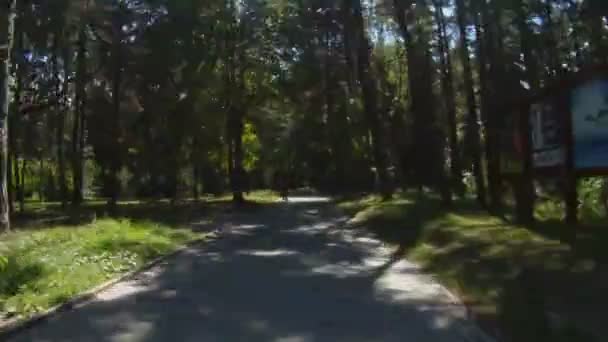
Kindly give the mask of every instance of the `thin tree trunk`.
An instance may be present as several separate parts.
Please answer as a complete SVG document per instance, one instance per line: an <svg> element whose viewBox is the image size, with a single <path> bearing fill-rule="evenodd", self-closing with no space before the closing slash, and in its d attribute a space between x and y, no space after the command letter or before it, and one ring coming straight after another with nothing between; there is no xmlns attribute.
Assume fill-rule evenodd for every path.
<svg viewBox="0 0 608 342"><path fill-rule="evenodd" d="M12 165L13 169L9 170L9 174L12 170L13 177L15 182L15 201L20 202L22 196L22 192L23 192L21 179L20 164L20 160L16 154L16 158L13 164Z"/></svg>
<svg viewBox="0 0 608 342"><path fill-rule="evenodd" d="M523 0L517 0L515 7L516 9L517 23L520 33L521 48L526 72L526 76L529 86L531 92L539 91L540 86L540 82L538 77L536 60L534 58L531 39L532 39L532 33L528 23L528 16L525 10ZM520 182L518 191L520 194L519 199L522 203L518 205L521 207L519 220L524 223L531 223L534 219L533 215L535 199L535 192L533 180L533 169L530 142L526 142L524 169ZM521 132L527 136L529 135L530 129L528 121L528 113L523 113L522 118L522 128ZM571 208L567 208L567 212L571 212Z"/></svg>
<svg viewBox="0 0 608 342"><path fill-rule="evenodd" d="M39 182L38 187L39 197L39 201L42 202L44 201L44 159L42 155L42 153L39 157Z"/></svg>
<svg viewBox="0 0 608 342"><path fill-rule="evenodd" d="M448 140L450 155L450 168L451 184L459 195L462 196L464 187L462 183L462 173L460 157L460 149L457 134L456 107L452 65L446 26L446 20L443 11L443 6L435 0L435 14L438 25L439 33L439 43L441 70L442 80L441 85L445 100L448 126Z"/></svg>
<svg viewBox="0 0 608 342"><path fill-rule="evenodd" d="M13 152L12 152L14 144L11 138L12 138L13 134L9 138L9 154L7 162L7 170L9 170L7 177L7 188L9 199L9 212L14 214L15 206L14 208L15 193L15 189L13 177L11 171L14 163L15 157ZM8 125L12 132L15 132L12 130L13 126L12 125Z"/></svg>
<svg viewBox="0 0 608 342"><path fill-rule="evenodd" d="M60 100L56 106L55 104L56 126L56 135L58 170L58 176L59 186L62 208L66 208L68 200L68 192L66 178L66 168L64 154L64 136L65 116L64 111L66 107ZM56 97L59 97L61 93L61 86L59 74L59 68L58 57L60 40L59 42L59 33L55 32L53 40L52 57L51 63L53 67L55 88L54 91ZM69 63L65 62L66 68Z"/></svg>
<svg viewBox="0 0 608 342"><path fill-rule="evenodd" d="M73 184L72 205L77 207L83 202L83 180L84 158L84 139L82 126L85 121L86 97L86 74L87 70L86 57L86 46L87 40L85 28L83 26L79 32L76 76L75 103L74 117L72 131L72 160Z"/></svg>
<svg viewBox="0 0 608 342"><path fill-rule="evenodd" d="M233 100L234 102L231 108L231 118L232 116L230 131L232 132L233 150L232 186L233 200L235 203L240 204L244 202L243 191L244 178L243 155L244 108L242 104L242 99L238 98ZM236 66L235 75L238 83L234 85L239 89L238 94L239 97L243 97L245 93L245 83L243 66L245 62L244 52L240 51L238 55L238 66Z"/></svg>
<svg viewBox="0 0 608 342"><path fill-rule="evenodd" d="M0 187L0 230L6 231L10 231L10 200L7 187L8 183L7 179L8 173L8 141L8 122L10 103L10 71L12 56L12 50L14 41L16 12L17 0L9 0L8 6L7 23L7 37L5 46L4 57L1 62L0 75L0 79L2 84L0 92Z"/></svg>
<svg viewBox="0 0 608 342"><path fill-rule="evenodd" d="M233 156L234 160L232 182L233 199L235 203L241 203L244 201L243 192L243 180L244 176L243 161L243 115L240 108L235 108L235 116L232 129L233 132L234 152Z"/></svg>
<svg viewBox="0 0 608 342"><path fill-rule="evenodd" d="M199 199L199 188L200 172L200 168L197 161L195 160L193 161L192 180L192 187L193 197L197 202Z"/></svg>
<svg viewBox="0 0 608 342"><path fill-rule="evenodd" d="M20 125L21 121L19 116L13 115L8 118L9 130L12 134L9 134L9 157L7 167L8 173L7 177L9 196L9 206L10 212L14 212L14 204L17 199L18 194L17 190L18 184L14 183L14 178L12 174L13 166L19 159L19 154L17 148L17 140L16 138L19 133ZM23 68L21 65L17 65L15 84L15 90L13 96L15 103L15 107L19 108L21 101L21 96L23 84ZM15 38L15 49L17 53L23 49L23 33L18 33ZM15 30L19 29L19 21L17 17L15 25Z"/></svg>
<svg viewBox="0 0 608 342"><path fill-rule="evenodd" d="M121 41L122 35L122 24L118 13L115 13L113 20L113 57L114 61L112 83L112 105L113 109L112 124L112 144L114 147L113 156L110 165L110 177L111 182L110 187L111 192L108 204L111 209L115 209L117 204L120 191L120 185L119 174L121 166L120 119L120 97L122 78L122 64L123 66Z"/></svg>
<svg viewBox="0 0 608 342"><path fill-rule="evenodd" d="M466 141L467 151L471 154L473 174L475 181L478 202L485 207L486 203L486 189L484 179L484 174L482 166L482 162L479 121L478 117L474 86L473 74L471 64L469 53L469 44L467 36L466 23L466 10L463 0L456 0L456 8L459 31L464 78L467 105L466 136Z"/></svg>
<svg viewBox="0 0 608 342"><path fill-rule="evenodd" d="M493 74L493 61L490 57L491 51L496 51L496 48L490 48L494 41L494 37L488 23L489 17L486 0L480 0L479 3L480 8L474 14L479 72L480 88L481 118L485 125L485 151L487 163L488 183L488 187L490 198L489 206L491 210L496 211L502 207L500 167L499 162L499 152L496 145L497 135L495 121L496 109L492 110L491 101L496 101L497 95L491 85L490 75Z"/></svg>
<svg viewBox="0 0 608 342"><path fill-rule="evenodd" d="M25 194L26 188L25 190L26 178L27 158L24 157L22 161L21 172L20 180L21 180L19 196L19 202L20 212L23 213L25 212Z"/></svg>
<svg viewBox="0 0 608 342"><path fill-rule="evenodd" d="M331 71L334 66L332 63L332 54L329 33L328 31L323 42L324 58L320 62L322 87L324 95L324 101L323 112L327 122L327 132L330 137L330 141L332 148L332 162L335 168L333 176L334 182L331 191L336 193L342 191L344 187L345 176L346 177L344 164L342 142L343 135L339 131L346 128L340 124L344 123L337 117L341 114L336 112L335 103L334 92L338 88L332 81L332 75Z"/></svg>

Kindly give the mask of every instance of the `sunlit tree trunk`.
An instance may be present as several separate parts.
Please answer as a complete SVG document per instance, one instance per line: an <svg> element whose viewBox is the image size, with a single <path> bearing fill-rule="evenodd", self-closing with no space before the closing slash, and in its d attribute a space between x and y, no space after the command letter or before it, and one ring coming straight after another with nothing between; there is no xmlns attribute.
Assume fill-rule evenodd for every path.
<svg viewBox="0 0 608 342"><path fill-rule="evenodd" d="M474 85L473 74L470 57L469 42L467 35L466 15L467 11L464 4L464 0L456 0L456 11L459 30L460 45L463 68L464 85L466 94L467 111L466 116L466 127L465 140L466 152L469 153L472 161L472 169L475 181L478 202L485 206L486 204L486 190L482 165L482 160L480 136L480 128L477 107Z"/></svg>
<svg viewBox="0 0 608 342"><path fill-rule="evenodd" d="M1 89L0 92L0 183L0 230L10 231L10 199L8 193L7 183L8 169L8 119L10 104L10 71L12 56L13 41L15 28L16 8L17 0L9 0L8 6L7 23L7 36L2 58L0 72Z"/></svg>
<svg viewBox="0 0 608 342"><path fill-rule="evenodd" d="M14 212L14 203L19 197L19 183L15 179L13 172L15 165L18 165L20 158L17 147L17 138L21 124L21 118L18 113L15 115L9 116L8 120L9 124L9 157L7 167L8 173L7 178L8 182L9 200L9 206L10 212ZM15 90L13 95L14 103L14 108L19 108L21 104L21 96L23 88L23 65L16 63L17 68L15 76ZM15 45L13 55L20 53L23 47L23 34L21 31L19 18L16 18L15 27L15 31L18 32L15 37Z"/></svg>

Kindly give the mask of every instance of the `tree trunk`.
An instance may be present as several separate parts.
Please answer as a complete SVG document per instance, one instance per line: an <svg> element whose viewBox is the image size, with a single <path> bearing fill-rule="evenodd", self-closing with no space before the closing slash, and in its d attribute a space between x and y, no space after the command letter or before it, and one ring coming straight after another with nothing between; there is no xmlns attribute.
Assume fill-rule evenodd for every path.
<svg viewBox="0 0 608 342"><path fill-rule="evenodd" d="M519 224L530 224L534 222L534 209L535 191L532 179L532 155L530 137L530 123L527 119L528 115L528 106L524 106L523 108L520 108L520 113L519 128L523 138L523 154L524 158L523 163L523 170L522 174L518 176L515 187L516 197L516 218Z"/></svg>
<svg viewBox="0 0 608 342"><path fill-rule="evenodd" d="M66 178L66 168L64 154L64 136L65 116L64 111L66 108L67 103L61 103L64 101L60 101L55 105L56 125L56 135L58 170L58 179L62 208L65 209L68 201L68 192ZM53 44L51 62L54 74L54 92L56 97L59 98L61 94L61 83L59 73L58 55L60 48L59 33L55 32L53 40ZM65 66L69 65L68 61L64 61Z"/></svg>
<svg viewBox="0 0 608 342"><path fill-rule="evenodd" d="M113 45L112 50L114 63L113 67L112 88L112 105L113 109L112 120L112 145L114 149L110 167L110 198L108 204L111 209L115 208L118 201L120 190L120 183L119 174L121 166L121 150L120 111L120 106L121 96L120 98L122 79L122 68L123 62L121 41L122 37L122 24L120 14L114 12L113 19Z"/></svg>
<svg viewBox="0 0 608 342"><path fill-rule="evenodd" d="M244 120L244 108L242 99L245 95L245 80L244 69L245 59L244 52L240 51L238 55L238 65L235 72L237 84L235 84L239 91L237 92L238 98L233 99L233 104L231 108L231 114L232 118L231 123L231 127L233 146L232 190L233 194L233 201L238 204L244 203L243 190L245 172L243 165L243 142Z"/></svg>
<svg viewBox="0 0 608 342"><path fill-rule="evenodd" d="M11 171L12 172L15 183L15 200L20 203L23 191L22 186L21 178L20 165L20 160L17 155L15 160L12 164L13 169L9 171L9 175Z"/></svg>
<svg viewBox="0 0 608 342"><path fill-rule="evenodd" d="M443 95L445 100L447 119L448 142L450 154L450 183L455 189L460 196L464 196L464 189L460 157L460 149L457 134L456 105L451 57L449 49L449 41L447 36L446 21L443 11L443 6L436 0L434 2L436 19L438 26L439 35L438 40L439 44L441 71L442 79L441 83Z"/></svg>
<svg viewBox="0 0 608 342"><path fill-rule="evenodd" d="M243 190L244 171L243 166L243 116L240 108L235 108L233 114L234 116L232 124L234 154L233 152L234 163L232 170L233 173L231 177L232 183L233 201L238 204L244 203Z"/></svg>
<svg viewBox="0 0 608 342"><path fill-rule="evenodd" d="M378 111L378 88L371 68L370 57L371 49L370 42L365 29L362 8L361 0L345 0L344 5L352 18L350 22L352 26L349 31L356 37L355 41L357 44L357 68L363 94L364 110L366 119L368 123L372 139L371 144L374 161L379 182L380 192L384 198L389 198L392 194L393 190L391 185L388 172L388 163L383 140L382 123Z"/></svg>
<svg viewBox="0 0 608 342"><path fill-rule="evenodd" d="M7 37L5 46L4 57L1 62L0 75L1 84L0 97L0 192L0 230L6 231L10 231L10 199L8 193L7 183L8 169L8 122L10 103L10 71L12 56L12 50L14 41L16 10L17 0L9 0L8 6L7 23Z"/></svg>
<svg viewBox="0 0 608 342"><path fill-rule="evenodd" d="M199 199L199 191L200 171L200 167L198 163L199 162L195 160L193 161L192 178L192 189L193 197L197 202Z"/></svg>
<svg viewBox="0 0 608 342"><path fill-rule="evenodd" d="M494 43L494 36L489 25L489 15L486 0L479 0L480 11L474 13L477 48L480 88L481 116L486 128L485 143L485 151L487 163L488 183L488 187L490 198L489 208L493 211L498 211L502 206L500 167L499 151L497 145L497 139L498 135L495 123L496 108L492 108L491 101L496 102L498 95L492 87L490 75L495 75L493 64L495 62L491 57L492 52L496 54L497 47L490 46Z"/></svg>
<svg viewBox="0 0 608 342"><path fill-rule="evenodd" d="M77 65L76 74L75 104L74 117L72 131L72 160L73 182L72 204L76 207L80 206L84 198L83 194L84 156L84 139L82 127L85 121L86 97L86 75L87 69L86 58L86 48L87 40L85 28L81 26L78 42Z"/></svg>
<svg viewBox="0 0 608 342"><path fill-rule="evenodd" d="M13 178L11 172L15 159L14 153L12 153L14 143L11 139L13 135L9 136L9 153L7 163L7 168L8 172L7 179L7 186L9 205L9 212L13 214L15 209L14 206L15 192L15 187ZM13 126L9 125L10 130L11 128L11 133L13 132L12 130Z"/></svg>
<svg viewBox="0 0 608 342"><path fill-rule="evenodd" d="M25 188L26 180L27 158L24 157L22 161L21 172L20 180L21 180L19 196L19 204L20 212L23 213L25 212L25 193L26 189Z"/></svg>
<svg viewBox="0 0 608 342"><path fill-rule="evenodd" d="M7 189L9 192L9 206L10 212L14 212L14 203L17 199L18 195L17 189L19 184L14 183L14 178L12 172L15 163L18 163L19 155L17 148L17 137L20 128L21 118L17 115L13 115L8 118L9 130L9 154L7 166L8 173L7 178ZM15 83L15 90L13 96L15 103L15 108L19 108L21 103L21 96L23 85L23 66L17 64L17 67ZM23 47L23 32L15 35L15 50L19 54ZM18 17L15 24L15 30L21 32Z"/></svg>
<svg viewBox="0 0 608 342"><path fill-rule="evenodd" d="M521 178L520 191L522 195L521 214L522 216L520 220L524 223L531 222L535 219L533 216L535 200L535 190L533 180L532 150L530 146L529 137L530 132L528 108L525 108L524 112L521 117L522 124L522 132L526 137L527 142L524 153L525 159L523 176ZM530 91L535 92L540 89L540 82L537 71L537 64L533 54L532 43L532 33L528 23L528 16L522 0L517 0L515 7L516 9L517 23L520 33L521 48L526 72L526 76ZM572 210L567 207L567 211Z"/></svg>
<svg viewBox="0 0 608 342"><path fill-rule="evenodd" d="M38 176L39 178L38 189L39 195L39 201L42 202L44 201L44 159L42 155L42 153L39 157L39 172Z"/></svg>
<svg viewBox="0 0 608 342"><path fill-rule="evenodd" d="M484 179L484 172L482 166L482 162L479 121L478 117L474 86L473 74L471 64L469 53L469 44L467 36L466 23L466 10L463 0L456 0L456 8L459 31L464 78L464 83L466 95L467 111L466 118L466 150L470 154L472 161L472 168L475 181L478 202L484 207L486 204L486 191Z"/></svg>

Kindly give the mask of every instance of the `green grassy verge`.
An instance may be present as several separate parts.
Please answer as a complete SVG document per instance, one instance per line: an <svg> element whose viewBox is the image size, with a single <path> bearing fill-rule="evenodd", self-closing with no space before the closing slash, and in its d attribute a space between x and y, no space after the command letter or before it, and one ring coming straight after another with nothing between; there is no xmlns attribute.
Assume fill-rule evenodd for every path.
<svg viewBox="0 0 608 342"><path fill-rule="evenodd" d="M387 202L373 196L340 202L340 206L354 216L351 223L354 228L367 229L380 239L395 247L395 257L407 257L415 261L428 271L437 275L443 283L461 296L488 330L492 332L518 329L509 326L509 319L515 319L516 325L528 330L525 334L540 327L531 326L531 310L557 312L564 318L581 323L592 330L600 326L608 296L602 288L600 264L605 264L607 254L604 247L608 241L605 230L582 230L576 242L568 243L559 240L560 232L566 229L582 229L562 226L555 222L542 222L536 227L524 227L511 224L480 209L471 201L458 201L451 210L442 209L439 200L430 196L418 197L412 194L399 196ZM533 275L525 289L520 287L518 275L522 269L531 270ZM543 308L531 308L536 300L525 296L535 296ZM569 335L567 341L579 341ZM522 317L523 323L517 320Z"/></svg>
<svg viewBox="0 0 608 342"><path fill-rule="evenodd" d="M177 229L162 223L124 219L105 218L85 225L47 227L43 229L19 231L0 236L0 296L0 319L12 316L27 316L61 303L80 293L128 271L132 270L157 257L169 253L186 243L204 237L187 229Z"/></svg>
<svg viewBox="0 0 608 342"><path fill-rule="evenodd" d="M275 203L281 199L278 193L272 190L255 190L245 193L245 198L246 201L252 204L268 204ZM232 200L232 194L227 193L221 196L211 197L205 200L211 203L224 202L228 202Z"/></svg>

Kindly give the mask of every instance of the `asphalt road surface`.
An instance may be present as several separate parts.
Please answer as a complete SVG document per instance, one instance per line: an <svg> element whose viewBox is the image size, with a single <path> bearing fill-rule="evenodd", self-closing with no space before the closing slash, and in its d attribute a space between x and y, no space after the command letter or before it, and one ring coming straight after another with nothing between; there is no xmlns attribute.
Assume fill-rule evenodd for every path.
<svg viewBox="0 0 608 342"><path fill-rule="evenodd" d="M219 239L190 249L141 274L134 279L120 283L99 294L95 300L75 310L59 314L14 337L13 341L179 341L308 342L316 341L339 342L379 341L410 342L449 342L482 341L474 324L466 319L465 309L439 284L408 261L390 259L391 249L359 230L344 228L347 219L326 198L292 198L289 204L280 203L247 213L227 213L212 226L219 231ZM210 225L194 222L195 229L210 229Z"/></svg>

